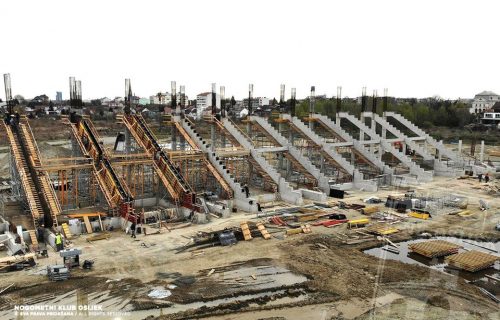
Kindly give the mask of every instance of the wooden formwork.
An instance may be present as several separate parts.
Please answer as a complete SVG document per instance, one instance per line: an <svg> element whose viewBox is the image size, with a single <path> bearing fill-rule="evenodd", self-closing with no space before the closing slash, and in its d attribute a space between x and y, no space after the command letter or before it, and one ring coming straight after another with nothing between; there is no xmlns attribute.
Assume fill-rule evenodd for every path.
<svg viewBox="0 0 500 320"><path fill-rule="evenodd" d="M476 272L490 267L494 265L496 261L500 260L500 257L490 254L474 250L472 250L467 252L456 254L446 258L445 261L451 266L471 272Z"/></svg>
<svg viewBox="0 0 500 320"><path fill-rule="evenodd" d="M385 223L378 223L369 226L365 228L365 231L371 233L381 235L387 235L399 232L400 230L389 224Z"/></svg>
<svg viewBox="0 0 500 320"><path fill-rule="evenodd" d="M442 240L431 240L433 241L428 241L415 243L408 245L409 250L429 258L440 257L458 253L458 249L462 247L461 246L453 243Z"/></svg>

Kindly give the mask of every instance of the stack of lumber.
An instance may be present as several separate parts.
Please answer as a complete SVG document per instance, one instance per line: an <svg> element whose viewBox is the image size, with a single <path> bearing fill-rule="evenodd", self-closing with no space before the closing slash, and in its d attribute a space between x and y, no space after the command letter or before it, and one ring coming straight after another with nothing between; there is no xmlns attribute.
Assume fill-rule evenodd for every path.
<svg viewBox="0 0 500 320"><path fill-rule="evenodd" d="M379 223L368 226L365 229L366 232L375 234L380 235L387 235L399 232L400 230L391 225L384 223Z"/></svg>
<svg viewBox="0 0 500 320"><path fill-rule="evenodd" d="M433 241L428 241L415 243L408 245L409 250L429 258L439 257L458 253L458 249L462 247L461 246L453 243L442 240L431 240Z"/></svg>
<svg viewBox="0 0 500 320"><path fill-rule="evenodd" d="M370 206L368 207L362 208L359 210L361 214L368 215L372 215L370 214L376 213L380 211L380 207L378 206Z"/></svg>
<svg viewBox="0 0 500 320"><path fill-rule="evenodd" d="M359 219L349 220L348 222L348 226L349 228L356 227L365 226L365 225L370 223L370 220L367 218L361 218Z"/></svg>
<svg viewBox="0 0 500 320"><path fill-rule="evenodd" d="M17 255L0 258L0 270L4 269L12 265L17 264L25 263L29 263L30 260L33 261L35 257L35 253L26 253L28 254L21 255Z"/></svg>
<svg viewBox="0 0 500 320"><path fill-rule="evenodd" d="M347 222L349 220L345 219L341 220L330 219L328 220L324 220L314 223L313 226L318 226L331 227L342 224Z"/></svg>
<svg viewBox="0 0 500 320"><path fill-rule="evenodd" d="M486 253L474 250L472 250L467 252L456 254L446 258L446 262L451 266L471 272L476 272L488 268L492 267L496 261L500 260L500 257L496 256Z"/></svg>

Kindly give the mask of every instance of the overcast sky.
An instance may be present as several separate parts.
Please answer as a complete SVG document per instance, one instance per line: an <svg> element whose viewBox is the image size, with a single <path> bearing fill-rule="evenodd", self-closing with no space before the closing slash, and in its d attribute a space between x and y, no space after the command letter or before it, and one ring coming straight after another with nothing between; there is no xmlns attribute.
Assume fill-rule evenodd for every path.
<svg viewBox="0 0 500 320"><path fill-rule="evenodd" d="M374 88L381 94L386 86L391 96L422 97L437 95L446 98L470 97L482 90L500 91L499 27L500 1L370 0L321 1L233 0L132 1L114 0L0 0L1 28L0 73L11 73L13 93L30 97L44 93L54 100L56 91L63 91L63 98L68 98L68 76L82 80L83 98L124 96L124 78L131 78L133 91L138 95L147 97L159 91L170 91L170 80L185 85L187 94L192 98L198 93L210 90L212 82L226 86L226 95L241 98L247 95L249 83L254 83L255 96L279 97L280 83L286 84L286 96L290 96L290 87L296 87L298 98L307 96L311 85L315 85L317 94L335 95L337 86L343 86L343 96L359 96L364 85L370 94ZM3 87L0 96L4 98Z"/></svg>

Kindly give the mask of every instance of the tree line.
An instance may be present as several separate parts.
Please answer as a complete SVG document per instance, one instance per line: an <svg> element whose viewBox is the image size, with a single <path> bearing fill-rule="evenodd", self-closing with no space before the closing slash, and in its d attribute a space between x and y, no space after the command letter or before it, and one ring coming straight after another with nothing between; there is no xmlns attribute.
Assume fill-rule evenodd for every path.
<svg viewBox="0 0 500 320"><path fill-rule="evenodd" d="M474 122L475 116L469 113L469 106L462 102L458 101L444 100L436 98L432 98L420 102L415 99L406 99L402 102L394 98L388 98L387 111L392 111L400 114L420 127L427 128L434 126L443 126L452 128L461 127L467 124ZM331 118L335 117L337 102L336 98L328 99L317 99L314 106L315 112L329 116ZM341 112L347 112L359 117L361 113L362 105L355 99L347 98L343 98L341 102ZM296 107L296 115L299 117L306 117L309 112L310 99L304 99ZM383 102L382 98L376 98L376 113L382 116L383 110ZM366 111L372 111L373 103L373 98L368 96L366 106Z"/></svg>

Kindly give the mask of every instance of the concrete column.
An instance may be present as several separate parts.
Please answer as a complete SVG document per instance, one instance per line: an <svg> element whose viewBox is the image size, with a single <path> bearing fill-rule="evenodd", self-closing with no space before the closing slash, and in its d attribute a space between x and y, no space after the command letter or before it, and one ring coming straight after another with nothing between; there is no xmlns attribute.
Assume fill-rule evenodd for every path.
<svg viewBox="0 0 500 320"><path fill-rule="evenodd" d="M364 141L364 133L360 127L359 130L359 141ZM365 124L365 117L363 111L360 116L360 119L361 123Z"/></svg>
<svg viewBox="0 0 500 320"><path fill-rule="evenodd" d="M442 158L441 152L439 152L438 159L440 162L441 160L441 156ZM443 140L440 140L439 143L441 145L443 145Z"/></svg>
<svg viewBox="0 0 500 320"><path fill-rule="evenodd" d="M125 151L127 155L131 153L131 135L129 131L130 130L125 130ZM127 185L131 185L132 167L133 166L129 165L127 167L127 175L126 173L127 181Z"/></svg>
<svg viewBox="0 0 500 320"><path fill-rule="evenodd" d="M172 150L175 151L177 150L177 139L176 135L177 137L176 127L174 126L172 126L171 132L172 140L171 138L172 142Z"/></svg>
<svg viewBox="0 0 500 320"><path fill-rule="evenodd" d="M355 156L354 152L351 151L351 165L354 165L355 163Z"/></svg>
<svg viewBox="0 0 500 320"><path fill-rule="evenodd" d="M312 131L314 131L314 121L310 121L313 119L310 119L309 124L309 129Z"/></svg>
<svg viewBox="0 0 500 320"><path fill-rule="evenodd" d="M281 169L283 168L283 155L280 151L280 153L278 153L278 172L282 170Z"/></svg>
<svg viewBox="0 0 500 320"><path fill-rule="evenodd" d="M483 162L484 156L484 140L481 140L480 158L480 161Z"/></svg>
<svg viewBox="0 0 500 320"><path fill-rule="evenodd" d="M212 121L211 128L211 150L212 152L215 151L216 138L215 137L215 125Z"/></svg>
<svg viewBox="0 0 500 320"><path fill-rule="evenodd" d="M459 140L458 145L458 154L461 155L462 151L462 140Z"/></svg>
<svg viewBox="0 0 500 320"><path fill-rule="evenodd" d="M247 135L250 137L251 137L251 122L248 116L247 128L246 131L247 131Z"/></svg>
<svg viewBox="0 0 500 320"><path fill-rule="evenodd" d="M286 178L289 178L291 174L292 169L291 166L291 162L288 160L286 160Z"/></svg>
<svg viewBox="0 0 500 320"><path fill-rule="evenodd" d="M222 134L221 137L221 144L224 149L226 146L226 139L224 134Z"/></svg>
<svg viewBox="0 0 500 320"><path fill-rule="evenodd" d="M181 135L179 138L180 142L179 140L179 146L180 150L185 150L185 146L186 142L183 136Z"/></svg>
<svg viewBox="0 0 500 320"><path fill-rule="evenodd" d="M324 157L322 153L320 155L320 172L324 173L322 172L324 172Z"/></svg>
<svg viewBox="0 0 500 320"><path fill-rule="evenodd" d="M382 125L382 139L386 139L386 130ZM387 120L386 118L386 114L387 113L383 112L383 119L386 120Z"/></svg>

